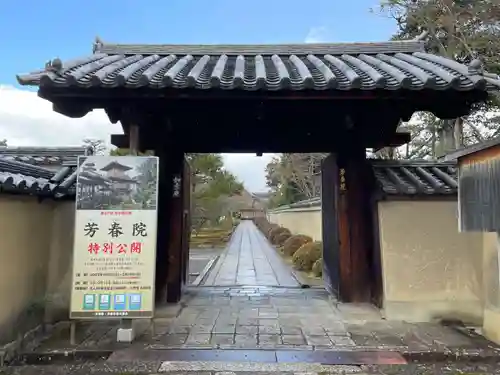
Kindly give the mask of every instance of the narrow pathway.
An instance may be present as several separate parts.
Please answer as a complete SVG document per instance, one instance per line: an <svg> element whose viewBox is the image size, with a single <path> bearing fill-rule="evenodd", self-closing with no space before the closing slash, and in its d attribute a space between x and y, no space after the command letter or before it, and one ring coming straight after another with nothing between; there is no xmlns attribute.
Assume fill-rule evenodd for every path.
<svg viewBox="0 0 500 375"><path fill-rule="evenodd" d="M239 285L297 287L299 284L293 275L290 268L281 258L269 242L251 221L243 221L236 229L228 246L222 255L217 264L208 277L204 285L211 286L234 286Z"/></svg>

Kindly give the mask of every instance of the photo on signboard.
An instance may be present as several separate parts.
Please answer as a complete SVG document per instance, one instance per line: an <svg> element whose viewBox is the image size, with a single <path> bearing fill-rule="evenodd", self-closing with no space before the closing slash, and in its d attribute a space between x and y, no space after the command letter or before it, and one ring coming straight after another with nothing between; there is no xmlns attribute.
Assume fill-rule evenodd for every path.
<svg viewBox="0 0 500 375"><path fill-rule="evenodd" d="M156 210L156 200L158 168L158 159L154 157L120 156L89 156L79 158L79 165L76 188L77 197L76 201L78 210Z"/></svg>

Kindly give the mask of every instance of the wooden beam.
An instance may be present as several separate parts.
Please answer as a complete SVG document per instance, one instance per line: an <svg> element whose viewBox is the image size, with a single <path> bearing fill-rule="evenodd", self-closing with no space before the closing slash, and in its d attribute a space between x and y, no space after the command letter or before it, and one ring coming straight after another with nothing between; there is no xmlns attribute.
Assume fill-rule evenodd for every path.
<svg viewBox="0 0 500 375"><path fill-rule="evenodd" d="M340 243L338 205L338 169L336 155L332 153L322 161L322 171L321 175L322 181L322 227L323 255L323 277L326 289L332 294L338 298L340 297Z"/></svg>
<svg viewBox="0 0 500 375"><path fill-rule="evenodd" d="M388 147L399 147L411 141L411 133L409 132L395 132L397 133L392 134L389 139L388 139L384 142L378 142L372 145L366 145L366 148L373 148L375 152L383 148Z"/></svg>
<svg viewBox="0 0 500 375"><path fill-rule="evenodd" d="M182 277L182 283L185 287L189 282L189 254L191 231L191 217L190 213L191 201L191 171L190 166L185 157L184 156L183 169L183 181L182 185L183 191L183 214L182 223L183 227L182 234L182 250L183 254Z"/></svg>
<svg viewBox="0 0 500 375"><path fill-rule="evenodd" d="M167 300L168 257L169 241L170 234L168 229L170 217L169 213L171 201L170 199L171 181L172 181L168 161L168 150L159 141L155 149L155 155L159 157L158 192L157 232L157 247L155 279L155 299L158 304L164 304Z"/></svg>
<svg viewBox="0 0 500 375"><path fill-rule="evenodd" d="M129 145L129 139L128 135L124 134L111 134L111 144L119 148L127 148ZM154 146L153 149L155 149Z"/></svg>
<svg viewBox="0 0 500 375"><path fill-rule="evenodd" d="M371 281L370 268L373 243L373 229L371 221L367 219L371 214L371 191L369 178L371 170L365 158L364 146L352 144L352 149L348 152L330 154L322 163L322 206L324 277L327 289L336 295L342 302L371 302Z"/></svg>
<svg viewBox="0 0 500 375"><path fill-rule="evenodd" d="M54 101L53 104L53 109L54 111L70 118L82 118L88 114L92 110L88 106L80 105L76 105L72 104L67 101Z"/></svg>
<svg viewBox="0 0 500 375"><path fill-rule="evenodd" d="M369 264L372 248L372 227L367 220L370 216L371 211L370 202L371 190L367 179L369 175L368 170L369 166L366 160L366 154L363 146L352 145L352 152L339 157L339 168L344 171L345 179L345 187L341 193L340 200L343 204L344 208L340 222L345 225L345 247L341 237L341 299L347 302L371 302L370 268Z"/></svg>
<svg viewBox="0 0 500 375"><path fill-rule="evenodd" d="M313 129L303 132L297 131L284 137L282 133L277 130L266 133L249 128L249 130L237 131L226 130L214 133L199 131L196 137L192 137L190 133L184 130L174 129L174 134L180 147L187 152L207 153L216 152L229 153L233 152L244 153L253 153L259 155L263 153L290 152L318 152L341 151L346 148L346 143L351 141L351 136L340 132L334 138L330 137L330 130L327 130L328 134L323 129ZM410 141L411 137L410 133L393 133L387 140L378 141L374 144L368 142L363 146L367 148L398 147ZM140 128L140 141L141 151L150 149L154 149L157 138L162 136L166 129L158 129L154 132ZM121 148L130 148L130 134L112 134L111 143L115 146Z"/></svg>
<svg viewBox="0 0 500 375"><path fill-rule="evenodd" d="M136 124L131 124L129 128L129 150L130 154L134 155L138 155L139 154L140 146L140 130L138 125Z"/></svg>
<svg viewBox="0 0 500 375"><path fill-rule="evenodd" d="M182 296L183 286L183 277L184 269L187 265L185 263L185 257L183 253L183 240L185 227L184 206L185 201L184 194L190 191L185 189L184 168L184 153L178 148L174 146L175 142L169 143L170 145L168 152L170 172L170 177L172 180L169 200L171 201L170 207L168 232L169 230L168 257L167 298L167 302L171 303L175 303L179 302Z"/></svg>

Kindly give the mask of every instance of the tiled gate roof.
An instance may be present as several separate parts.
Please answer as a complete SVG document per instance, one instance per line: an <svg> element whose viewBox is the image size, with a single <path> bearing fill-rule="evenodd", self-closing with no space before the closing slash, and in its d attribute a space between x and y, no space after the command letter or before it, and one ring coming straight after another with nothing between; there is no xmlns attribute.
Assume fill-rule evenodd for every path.
<svg viewBox="0 0 500 375"><path fill-rule="evenodd" d="M16 193L50 197L57 198L65 196L72 197L75 192L75 188L77 160L78 156L83 155L91 151L83 147L61 148L15 147L0 147L0 191L12 193Z"/></svg>
<svg viewBox="0 0 500 375"><path fill-rule="evenodd" d="M400 161L378 160L372 162L374 175L379 186L384 193L390 195L452 195L457 193L458 186L457 179L457 169L455 163L445 163L422 161Z"/></svg>
<svg viewBox="0 0 500 375"><path fill-rule="evenodd" d="M0 147L0 159L5 160L10 160L22 162L34 165L47 166L51 166L76 165L78 156L80 155L84 155L90 151L84 147Z"/></svg>
<svg viewBox="0 0 500 375"><path fill-rule="evenodd" d="M373 171L378 187L383 194L390 195L419 196L439 195L444 196L457 194L457 169L454 162L405 161L383 160L371 160ZM67 196L71 197L75 194L76 170L76 155L73 164L68 163L55 171L39 166L13 160L6 160L0 156L0 190L14 192L57 197ZM299 202L289 207L302 207L320 204L320 198L303 202Z"/></svg>
<svg viewBox="0 0 500 375"><path fill-rule="evenodd" d="M458 188L456 163L452 162L417 161L411 160L371 160L372 168L378 189L383 195L390 196L403 196L414 197L437 196L456 196ZM278 208L279 209L312 207L321 205L321 198L318 197Z"/></svg>
<svg viewBox="0 0 500 375"><path fill-rule="evenodd" d="M499 89L500 83L497 76L483 74L481 65L477 60L467 66L446 58L426 53L422 41L394 41L381 43L263 45L128 45L95 43L94 54L85 57L64 62L57 59L46 66L45 70L18 76L19 83L23 85L36 85L42 87L107 87L111 88L124 87L178 88L242 90L366 90L379 89L392 90L403 89L416 90L429 89L438 90L451 89L463 91L474 90Z"/></svg>
<svg viewBox="0 0 500 375"><path fill-rule="evenodd" d="M50 181L54 174L54 172L47 169L20 162L9 160L2 160L0 157L0 191L14 192L19 193L26 193L44 195L51 195L57 184L55 184Z"/></svg>

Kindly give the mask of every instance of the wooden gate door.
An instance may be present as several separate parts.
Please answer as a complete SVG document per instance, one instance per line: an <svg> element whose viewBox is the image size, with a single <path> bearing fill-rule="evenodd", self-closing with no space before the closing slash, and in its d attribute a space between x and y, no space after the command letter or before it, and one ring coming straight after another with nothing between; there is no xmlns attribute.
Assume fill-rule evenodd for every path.
<svg viewBox="0 0 500 375"><path fill-rule="evenodd" d="M183 257L182 272L182 281L183 287L189 283L189 246L191 231L190 213L191 191L190 176L191 176L189 163L184 159L183 182L182 186L183 192L183 210L182 237L181 244Z"/></svg>
<svg viewBox="0 0 500 375"><path fill-rule="evenodd" d="M370 265L373 261L373 241L372 209L370 198L372 189L370 174L370 167L366 160L363 149L357 153L348 153L340 155L330 154L324 161L322 165L322 222L324 278L327 290L336 296L342 301L351 302L370 302L371 298L372 282L375 277L371 273Z"/></svg>
<svg viewBox="0 0 500 375"><path fill-rule="evenodd" d="M322 226L323 248L323 277L326 289L333 295L338 297L340 292L340 261L339 257L340 247L340 240L338 218L338 168L336 154L331 154L323 160L321 169L322 183L322 190L321 194L322 200Z"/></svg>

